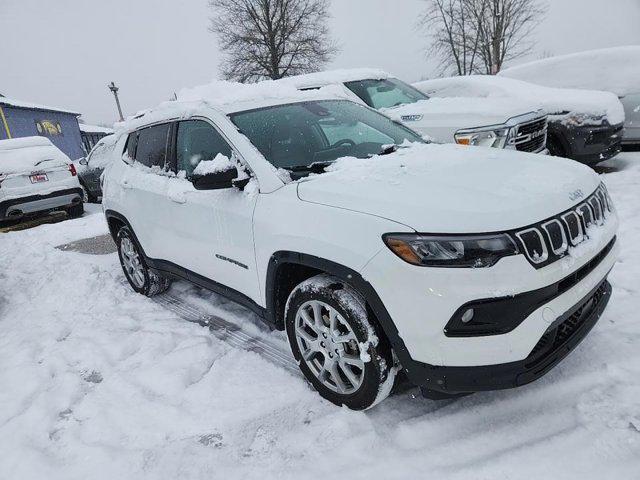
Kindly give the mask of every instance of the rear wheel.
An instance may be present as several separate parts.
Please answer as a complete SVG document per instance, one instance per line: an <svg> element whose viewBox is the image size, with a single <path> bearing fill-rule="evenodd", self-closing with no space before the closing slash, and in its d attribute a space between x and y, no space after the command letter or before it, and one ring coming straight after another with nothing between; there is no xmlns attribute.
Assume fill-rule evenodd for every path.
<svg viewBox="0 0 640 480"><path fill-rule="evenodd" d="M337 405L344 405L352 409L359 410L370 408L387 397L392 388L396 370L393 366L391 350L374 324L369 320L364 300L352 287L329 275L319 275L299 284L289 296L286 309L286 331L292 351L302 372L322 397Z"/></svg>
<svg viewBox="0 0 640 480"><path fill-rule="evenodd" d="M84 212L84 206L83 201L79 203L72 206L67 209L67 213L70 218L77 218L82 216Z"/></svg>
<svg viewBox="0 0 640 480"><path fill-rule="evenodd" d="M170 280L149 269L145 261L140 248L136 240L131 231L128 227L124 226L119 229L116 237L116 241L121 265L125 275L130 285L136 292L150 297L166 291L170 285Z"/></svg>

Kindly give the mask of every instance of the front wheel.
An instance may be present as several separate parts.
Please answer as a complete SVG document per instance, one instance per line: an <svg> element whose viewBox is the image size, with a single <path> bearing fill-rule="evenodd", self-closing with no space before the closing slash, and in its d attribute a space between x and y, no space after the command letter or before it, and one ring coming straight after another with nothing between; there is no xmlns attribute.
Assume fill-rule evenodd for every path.
<svg viewBox="0 0 640 480"><path fill-rule="evenodd" d="M126 278L131 286L136 292L150 297L166 291L170 285L170 280L149 269L144 259L139 246L134 236L129 228L125 226L120 228L117 235L116 240L120 262Z"/></svg>
<svg viewBox="0 0 640 480"><path fill-rule="evenodd" d="M396 371L393 365L391 350L374 324L369 320L364 300L352 287L329 275L318 275L303 282L294 289L287 302L285 317L287 334L292 351L304 375L322 396L336 405L344 405L355 410L367 409L382 401L391 391Z"/></svg>

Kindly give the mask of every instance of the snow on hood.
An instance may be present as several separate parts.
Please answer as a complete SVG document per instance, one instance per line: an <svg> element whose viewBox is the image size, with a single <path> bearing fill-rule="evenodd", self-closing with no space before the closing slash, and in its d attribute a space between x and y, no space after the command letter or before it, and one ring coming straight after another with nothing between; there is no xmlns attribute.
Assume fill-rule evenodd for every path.
<svg viewBox="0 0 640 480"><path fill-rule="evenodd" d="M456 129L480 127L504 123L511 118L540 110L541 106L531 101L496 98L431 98L414 103L381 110L385 114L399 121L403 121L401 117L409 115L422 115L426 117L417 122L406 123L409 127L423 123L428 123L434 126L452 127ZM473 124L469 124L472 119Z"/></svg>
<svg viewBox="0 0 640 480"><path fill-rule="evenodd" d="M640 93L640 46L636 45L593 50L553 57L527 63L502 70L499 75L531 82L552 87L561 87L609 91L621 96L633 93Z"/></svg>
<svg viewBox="0 0 640 480"><path fill-rule="evenodd" d="M382 217L401 223L423 233L476 233L504 231L526 226L550 217L570 208L577 203L570 200L570 195L579 189L586 195L591 194L600 183L598 175L584 165L563 158L478 147L469 148L455 145L415 144L389 155L373 157L369 159L343 158L331 165L324 174L311 176L298 182L298 195L301 200L348 209Z"/></svg>
<svg viewBox="0 0 640 480"><path fill-rule="evenodd" d="M35 136L4 140L0 140L0 174L4 175L27 172L30 172L37 169L45 169L51 167L70 164L71 160L48 139L44 137L39 137Z"/></svg>
<svg viewBox="0 0 640 480"><path fill-rule="evenodd" d="M414 86L429 96L442 97L501 98L517 98L540 104L548 114L553 115L573 113L595 118L606 116L612 125L624 122L624 108L616 96L610 92L548 87L534 84L510 78L484 75L467 76L442 78L418 82Z"/></svg>

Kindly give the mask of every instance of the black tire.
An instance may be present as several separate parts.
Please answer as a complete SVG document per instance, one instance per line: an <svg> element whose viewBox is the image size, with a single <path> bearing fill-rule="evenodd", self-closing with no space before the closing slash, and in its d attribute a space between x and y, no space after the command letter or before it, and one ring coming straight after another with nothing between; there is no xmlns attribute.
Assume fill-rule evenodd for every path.
<svg viewBox="0 0 640 480"><path fill-rule="evenodd" d="M170 279L160 275L156 272L148 267L141 249L135 237L131 231L127 226L123 226L119 230L116 237L116 242L121 266L128 282L134 291L143 295L150 297L161 293L165 291L169 288L171 283ZM138 256L144 281L138 285L126 266L125 257L122 248L122 243L126 239L130 242Z"/></svg>
<svg viewBox="0 0 640 480"><path fill-rule="evenodd" d="M80 185L82 186L83 194L83 202L88 203L99 203L98 201L98 197L97 197L91 193L90 192L84 185Z"/></svg>
<svg viewBox="0 0 640 480"><path fill-rule="evenodd" d="M77 218L81 217L84 213L84 204L81 202L72 206L67 209L67 213L70 218Z"/></svg>
<svg viewBox="0 0 640 480"><path fill-rule="evenodd" d="M396 371L391 350L382 332L375 323L368 318L365 301L355 289L334 277L322 274L309 279L298 285L290 295L287 303L285 315L286 330L292 352L303 374L323 398L339 406L344 405L353 410L362 410L372 407L387 397L393 386ZM360 348L366 345L366 357L370 359L365 361L361 386L351 394L341 394L330 389L318 379L302 356L296 337L296 319L299 309L310 301L320 301L334 308L347 323L355 335Z"/></svg>

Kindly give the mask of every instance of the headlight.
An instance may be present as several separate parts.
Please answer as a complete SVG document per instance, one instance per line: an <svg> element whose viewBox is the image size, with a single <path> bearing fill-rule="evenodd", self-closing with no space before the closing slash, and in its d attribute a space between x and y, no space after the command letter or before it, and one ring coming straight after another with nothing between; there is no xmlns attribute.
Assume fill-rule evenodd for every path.
<svg viewBox="0 0 640 480"><path fill-rule="evenodd" d="M464 145L479 146L502 148L512 143L515 139L516 129L504 127L505 128L497 128L481 130L476 130L460 131L455 134L455 139L456 143Z"/></svg>
<svg viewBox="0 0 640 480"><path fill-rule="evenodd" d="M482 268L492 266L502 257L518 254L518 247L508 234L434 236L417 234L387 234L382 237L386 245L398 256L410 264L421 266Z"/></svg>

